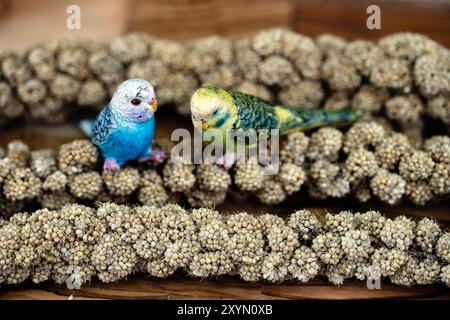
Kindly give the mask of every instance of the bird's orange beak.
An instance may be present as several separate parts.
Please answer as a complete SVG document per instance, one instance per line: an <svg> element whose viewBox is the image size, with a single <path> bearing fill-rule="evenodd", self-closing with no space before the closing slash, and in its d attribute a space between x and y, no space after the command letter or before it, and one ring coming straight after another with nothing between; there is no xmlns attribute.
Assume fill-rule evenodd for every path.
<svg viewBox="0 0 450 320"><path fill-rule="evenodd" d="M158 103L156 98L153 103L151 105L154 111L155 112L156 112L158 108Z"/></svg>
<svg viewBox="0 0 450 320"><path fill-rule="evenodd" d="M196 120L192 121L195 128L196 128L203 131L210 129L210 125L206 123L203 123L199 121L194 121Z"/></svg>

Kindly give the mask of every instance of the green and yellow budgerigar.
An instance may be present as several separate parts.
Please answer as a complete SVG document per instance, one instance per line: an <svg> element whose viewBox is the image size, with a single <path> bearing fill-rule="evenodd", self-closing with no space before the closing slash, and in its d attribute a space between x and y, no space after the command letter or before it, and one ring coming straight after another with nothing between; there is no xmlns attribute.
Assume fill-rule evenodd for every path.
<svg viewBox="0 0 450 320"><path fill-rule="evenodd" d="M326 125L346 123L354 121L362 115L360 111L348 109L342 110L316 110L273 104L263 99L250 95L234 91L229 91L216 87L207 86L197 89L192 96L190 104L193 126L203 132L223 137L222 141L214 141L226 149L226 154L217 162L229 167L237 160L234 152L240 139L232 140L235 142L225 145L229 140L230 132L240 131L244 132L252 129L257 131L261 129L278 129L280 135L299 130L306 130ZM252 147L252 144L245 147Z"/></svg>

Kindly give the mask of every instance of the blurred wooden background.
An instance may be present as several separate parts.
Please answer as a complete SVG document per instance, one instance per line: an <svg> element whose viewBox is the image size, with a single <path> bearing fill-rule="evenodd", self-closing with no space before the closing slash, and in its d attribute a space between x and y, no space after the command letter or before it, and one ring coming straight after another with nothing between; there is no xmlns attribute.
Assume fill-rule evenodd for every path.
<svg viewBox="0 0 450 320"><path fill-rule="evenodd" d="M450 0L381 0L377 1L363 0L185 0L41 0L0 0L0 48L24 47L39 41L64 37L89 37L101 40L107 40L129 31L144 31L163 37L179 40L185 40L212 34L229 36L234 38L255 33L259 30L270 27L285 27L312 36L327 32L343 36L349 39L360 38L375 39L385 34L400 31L422 32L450 48ZM81 30L67 30L65 21L67 17L66 8L72 4L80 5L81 11ZM366 28L367 7L372 4L377 4L381 9L381 30L370 30Z"/></svg>

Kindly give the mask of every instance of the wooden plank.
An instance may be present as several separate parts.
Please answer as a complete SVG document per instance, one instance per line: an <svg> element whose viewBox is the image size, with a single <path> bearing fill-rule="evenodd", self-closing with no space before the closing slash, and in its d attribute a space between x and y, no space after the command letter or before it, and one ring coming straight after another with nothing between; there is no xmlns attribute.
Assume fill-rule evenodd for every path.
<svg viewBox="0 0 450 320"><path fill-rule="evenodd" d="M360 299L358 300L379 299L408 299L431 298L445 294L447 290L446 288L437 286L418 286L411 288L397 286L386 282L381 282L381 289L368 290L365 281L350 281L341 286L333 286L324 281L317 280L312 283L305 285L292 284L290 285L275 285L263 287L262 293L268 295L276 297L292 299L316 299L337 300Z"/></svg>
<svg viewBox="0 0 450 320"><path fill-rule="evenodd" d="M442 299L448 298L448 290L442 285L417 286L409 288L393 285L388 282L381 282L381 290L369 290L364 282L351 280L338 287L328 284L324 278L319 278L306 284L299 283L294 281L276 285L264 282L252 283L247 283L236 277L226 276L215 279L194 279L180 273L165 279L156 279L138 275L114 284L105 284L95 281L79 290L70 290L63 286L49 284L33 285L22 285L18 289L10 288L3 288L0 292L0 300L13 299L67 299L71 296L75 299L157 299L161 300L174 299L242 299L246 300L255 299L269 300L274 299L325 299L330 300L353 299L391 299L396 298L421 299L425 298Z"/></svg>
<svg viewBox="0 0 450 320"><path fill-rule="evenodd" d="M181 274L177 274L167 279L153 279L143 276L135 276L126 281L121 281L117 284L103 284L96 282L90 286L82 289L76 294L79 296L87 296L101 298L107 298L111 297L125 299L131 298L150 299L161 299L190 298L197 297L205 299L258 299L271 298L262 295L260 285L249 284L230 277L224 277L218 280L214 280L204 279L205 280L194 279ZM53 286L46 288L59 294L67 295L71 291L61 286Z"/></svg>
<svg viewBox="0 0 450 320"><path fill-rule="evenodd" d="M363 0L359 1L349 0L337 0L333 1L321 0L300 0L298 8L297 31L314 36L324 33L332 33L350 39L360 38L367 39L377 39L384 35L395 32L406 31L423 33L450 48L450 40L449 36L450 28L450 2L446 0L432 0L428 1L416 0L383 0L379 1ZM381 10L381 30L369 30L366 26L366 21L369 16L366 12L367 6L377 4Z"/></svg>
<svg viewBox="0 0 450 320"><path fill-rule="evenodd" d="M102 0L93 1L89 0L79 0L75 2L70 0L57 0L37 1L31 0L9 1L1 0L0 23L0 49L22 48L30 46L36 43L55 39L84 37L96 39L98 41L107 41L125 32L128 20L128 12L130 0L118 0L114 1ZM81 30L69 30L66 26L66 20L68 16L65 9L72 4L77 4L81 10Z"/></svg>
<svg viewBox="0 0 450 320"><path fill-rule="evenodd" d="M355 38L376 39L385 34L401 31L422 32L450 48L450 2L446 0L383 0L375 2L381 7L382 30L370 30L366 29L367 7L373 3L369 0L354 1L350 0L262 0L258 1L236 0L134 0L100 1L80 0L76 2L80 7L82 14L82 30L67 30L65 23L67 16L66 7L74 2L67 0L48 0L44 2L29 0L12 1L8 0L0 0L0 48L18 48L30 46L34 43L51 39L74 37L89 37L99 41L108 40L127 31L145 31L168 39L183 40L216 34L235 38L253 34L262 29L273 27L290 28L311 36L326 33L333 33L351 39Z"/></svg>
<svg viewBox="0 0 450 320"><path fill-rule="evenodd" d="M6 7L7 5L6 0L0 0L0 16L4 13L6 12Z"/></svg>
<svg viewBox="0 0 450 320"><path fill-rule="evenodd" d="M90 300L96 298L86 297L82 297L75 294L62 295L40 289L16 289L14 290L10 290L0 294L0 300Z"/></svg>
<svg viewBox="0 0 450 320"><path fill-rule="evenodd" d="M305 208L320 215L324 215L328 212L335 213L351 208L355 212L363 212L371 210L377 210L389 217L395 217L401 215L407 215L415 218L428 217L433 217L443 224L450 226L450 209L448 203L444 202L432 204L431 203L421 207L410 204L406 202L400 205L392 206L380 202L375 200L367 203L361 203L352 200L350 204L348 199L343 199L339 200L327 199L326 201L314 200L301 193L294 195L281 204L272 206L261 204L255 199L251 197L243 200L233 199L233 193L231 193L224 204L217 207L219 211L231 213L245 210L253 214L274 213L284 216L289 214L301 208ZM253 205L258 202L258 205Z"/></svg>
<svg viewBox="0 0 450 320"><path fill-rule="evenodd" d="M258 1L238 0L186 0L182 1L172 0L154 0L150 1L140 0L135 0L134 7L130 19L129 29L133 31L144 31L161 37L178 40L185 40L214 34L233 37L240 37L252 34L264 28L277 27L290 28L294 26L295 0L262 0Z"/></svg>

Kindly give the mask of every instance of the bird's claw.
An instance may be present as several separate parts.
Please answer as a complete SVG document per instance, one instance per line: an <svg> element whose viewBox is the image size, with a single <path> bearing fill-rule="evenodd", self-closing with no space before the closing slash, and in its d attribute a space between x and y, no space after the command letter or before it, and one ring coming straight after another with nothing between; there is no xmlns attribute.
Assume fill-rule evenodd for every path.
<svg viewBox="0 0 450 320"><path fill-rule="evenodd" d="M154 149L149 156L141 158L138 159L139 162L153 161L157 163L162 163L166 158L166 154L163 150L159 149Z"/></svg>
<svg viewBox="0 0 450 320"><path fill-rule="evenodd" d="M103 170L109 172L115 172L120 170L120 165L115 161L117 160L111 159L106 159L103 166Z"/></svg>

